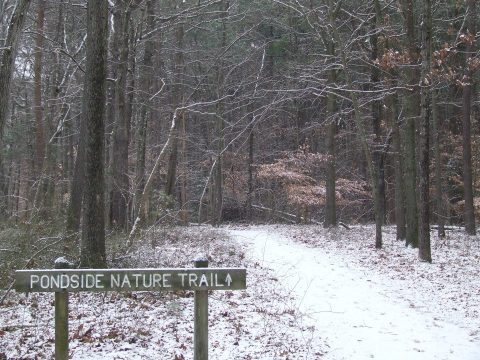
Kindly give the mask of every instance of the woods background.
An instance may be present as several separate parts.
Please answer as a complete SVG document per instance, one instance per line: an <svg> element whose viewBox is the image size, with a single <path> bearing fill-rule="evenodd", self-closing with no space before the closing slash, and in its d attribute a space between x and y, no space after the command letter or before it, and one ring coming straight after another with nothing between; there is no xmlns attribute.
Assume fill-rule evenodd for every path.
<svg viewBox="0 0 480 360"><path fill-rule="evenodd" d="M112 0L108 1L32 0L5 0L0 3L0 190L0 208L5 226L37 223L79 233L83 219L82 249L86 253L99 253L99 259L83 258L83 264L95 266L106 259L101 244L105 229L129 234L129 246L141 230L158 223L209 223L216 225L226 221L318 222L330 227L342 223L376 221L376 248L382 247L382 225L397 224L397 237L420 249L420 258L430 262L430 224L435 224L441 237L447 224L463 225L468 234L475 235L475 209L480 213L479 168L478 65L476 0L371 0L367 1L305 0L182 0Z"/></svg>

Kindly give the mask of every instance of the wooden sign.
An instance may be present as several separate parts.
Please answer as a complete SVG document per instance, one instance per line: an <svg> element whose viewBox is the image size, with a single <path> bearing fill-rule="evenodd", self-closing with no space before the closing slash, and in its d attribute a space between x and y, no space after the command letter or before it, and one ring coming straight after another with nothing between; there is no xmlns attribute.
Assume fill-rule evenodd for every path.
<svg viewBox="0 0 480 360"><path fill-rule="evenodd" d="M68 292L95 291L99 292L108 291L166 291L189 290L237 290L246 289L246 270L238 268L206 268L180 269L69 269L35 270L20 270L16 272L15 290L19 292Z"/></svg>
<svg viewBox="0 0 480 360"><path fill-rule="evenodd" d="M241 290L246 289L246 269L236 268L208 268L208 260L205 256L197 258L194 262L195 268L189 269L172 268L152 269L70 269L71 264L62 257L55 261L55 269L45 270L20 270L15 272L15 290L19 292L55 292L55 360L68 360L68 297L69 292L94 291L100 292L107 291L165 291L194 290L194 360L208 360L208 290Z"/></svg>

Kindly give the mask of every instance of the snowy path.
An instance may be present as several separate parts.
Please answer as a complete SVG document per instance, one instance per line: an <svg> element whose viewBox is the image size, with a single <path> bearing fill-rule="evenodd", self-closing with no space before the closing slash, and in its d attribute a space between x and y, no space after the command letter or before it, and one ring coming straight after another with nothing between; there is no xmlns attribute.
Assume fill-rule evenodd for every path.
<svg viewBox="0 0 480 360"><path fill-rule="evenodd" d="M422 309L415 308L402 298L400 284L393 282L388 282L383 278L372 279L359 269L350 268L338 255L325 254L319 249L308 248L285 238L270 229L259 227L244 229L228 229L230 234L249 246L249 255L261 264L274 270L279 280L279 286L283 286L294 291L298 300L297 306L302 313L307 315L313 323L321 336L330 346L329 353L323 358L331 360L355 359L424 360L480 360L480 344L472 342L467 330L444 320Z"/></svg>

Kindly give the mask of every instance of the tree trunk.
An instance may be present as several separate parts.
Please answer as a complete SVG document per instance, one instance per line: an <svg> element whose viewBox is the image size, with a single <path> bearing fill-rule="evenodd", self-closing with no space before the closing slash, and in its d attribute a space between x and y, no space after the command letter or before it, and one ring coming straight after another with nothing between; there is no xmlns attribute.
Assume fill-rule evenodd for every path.
<svg viewBox="0 0 480 360"><path fill-rule="evenodd" d="M327 99L327 121L328 121L326 133L326 147L328 158L326 169L326 191L325 212L325 216L323 225L325 228L332 227L337 225L336 208L336 186L335 146L336 122L336 113L337 109L336 98L335 94L328 94ZM336 70L330 70L328 75L330 84L335 84L336 80Z"/></svg>
<svg viewBox="0 0 480 360"><path fill-rule="evenodd" d="M391 119L391 125L393 130L392 134L392 138L394 153L395 192L395 210L396 232L396 240L406 240L406 231L405 214L404 171L402 144L398 114L398 104L397 93L389 96L390 111Z"/></svg>
<svg viewBox="0 0 480 360"><path fill-rule="evenodd" d="M42 100L42 69L43 47L44 33L45 11L45 0L39 0L38 5L36 23L35 49L34 64L34 104L35 122L36 126L35 130L36 150L36 160L35 164L36 168L36 175L40 176L42 172L45 153L44 125L43 114L44 114Z"/></svg>
<svg viewBox="0 0 480 360"><path fill-rule="evenodd" d="M438 237L443 238L446 236L445 231L445 205L443 199L442 170L442 162L440 148L440 134L438 110L437 99L437 91L433 90L431 99L432 115L432 135L434 152L435 166L435 192L436 214L438 229Z"/></svg>
<svg viewBox="0 0 480 360"><path fill-rule="evenodd" d="M81 267L104 267L106 263L105 242L105 215L104 192L104 145L106 86L107 68L106 64L108 48L107 44L108 34L108 0L89 0L87 7L87 33L85 81L83 98L85 111L84 115L87 130L86 137L85 191L83 205L83 217L81 247Z"/></svg>
<svg viewBox="0 0 480 360"><path fill-rule="evenodd" d="M327 96L327 111L326 116L328 122L326 132L326 148L328 159L326 166L326 190L324 227L332 227L337 225L336 206L336 163L335 142L337 115L337 100L335 94L329 93ZM326 46L328 55L331 57L331 62L336 61L336 54L335 43L332 38L328 36L324 36L324 45ZM333 68L328 71L328 82L330 86L336 86L337 76L337 69ZM329 20L332 25L335 20L331 2L329 2L330 13L329 14ZM333 67L333 64L329 65Z"/></svg>
<svg viewBox="0 0 480 360"><path fill-rule="evenodd" d="M247 170L248 174L247 183L246 216L250 223L253 219L253 207L254 185L254 162L255 128L256 119L255 112L255 99L248 107L249 111L249 122L247 127L248 141L248 155ZM261 62L260 68L257 74L256 80L252 96L252 100L256 98L258 89L261 76L264 69L266 56L266 50L264 49Z"/></svg>
<svg viewBox="0 0 480 360"><path fill-rule="evenodd" d="M174 87L172 104L173 102L174 112L181 103L183 106L183 83L184 61L183 50L184 52L184 31L183 24L181 23L177 25L176 34L176 43L177 49L176 49L174 66L175 68L175 79L178 84ZM178 131L181 125L181 118L185 115L181 112L179 120L176 124L172 141L171 151L169 157L166 181L165 190L165 194L168 196L173 196L175 188L177 174L178 156Z"/></svg>
<svg viewBox="0 0 480 360"><path fill-rule="evenodd" d="M216 148L217 154L217 160L214 172L213 182L212 197L212 225L216 226L220 224L222 219L223 197L223 160L224 138L224 130L223 109L223 105L219 104L217 107L217 116L215 129L215 133L217 137L217 144Z"/></svg>
<svg viewBox="0 0 480 360"><path fill-rule="evenodd" d="M162 148L148 177L143 190L140 200L138 204L138 209L137 216L134 223L129 235L126 245L129 247L133 244L133 240L138 233L142 225L145 218L144 208L147 203L148 199L155 176L159 169L162 162L164 161L167 154L167 150L172 146L173 139L176 134L175 130L179 121L178 117L179 117L178 113L184 111L183 107L182 109L177 109L173 114L169 132L167 138L167 140Z"/></svg>
<svg viewBox="0 0 480 360"><path fill-rule="evenodd" d="M255 138L254 121L254 114L252 109L251 117L247 132L248 134L248 148L247 177L247 191L246 210L246 214L248 221L252 222L253 218L253 193L254 189L253 178L254 154L254 142Z"/></svg>
<svg viewBox="0 0 480 360"><path fill-rule="evenodd" d="M413 0L404 0L404 11L408 50L410 59L410 66L407 70L407 80L409 89L406 94L406 116L405 139L405 180L406 210L406 223L407 227L406 240L406 244L416 248L418 247L418 223L417 196L416 183L417 179L416 172L416 154L415 125L418 119L420 106L419 102L418 85L418 71L417 67L418 59L418 51L415 44L414 17Z"/></svg>
<svg viewBox="0 0 480 360"><path fill-rule="evenodd" d="M77 154L74 166L72 184L71 183L70 200L67 212L67 222L66 227L67 231L74 232L79 231L82 212L83 194L85 183L85 153L87 130L85 115L86 108L83 102L82 107L82 115L80 119L80 126L79 141L77 149Z"/></svg>
<svg viewBox="0 0 480 360"><path fill-rule="evenodd" d="M373 166L377 169L375 170L376 176L376 190L373 195L378 198L374 199L375 207L376 239L377 239L376 248L382 248L381 233L382 226L385 221L385 185L383 161L384 153L382 142L381 120L382 114L382 103L378 100L372 101L372 126L375 137L375 142L373 152ZM375 63L378 59L378 34L377 32L380 27L381 10L378 0L374 0L374 11L375 15L372 19L372 27L373 35L369 37L372 50L371 55L372 64L371 67L371 82L374 90L378 89L380 81L380 70Z"/></svg>
<svg viewBox="0 0 480 360"><path fill-rule="evenodd" d="M47 114L45 123L47 131L47 135L46 139L51 139L47 142L46 149L46 164L44 165L46 175L44 181L44 207L47 216L60 218L64 215L63 198L67 181L61 181L59 185L56 180L57 172L57 157L62 165L62 171L60 175L62 180L70 177L63 176L68 173L69 163L63 163L65 158L69 159L66 153L69 149L64 145L71 140L71 136L56 136L61 135L69 134L67 122L63 122L61 132L57 134L57 128L54 120L56 116L61 116L61 120L65 118L69 110L67 104L59 105L60 87L60 83L62 75L62 69L58 52L51 53L53 63L55 67L51 78L50 87L50 97L53 101L46 103ZM64 35L64 0L60 0L57 10L58 14L54 40L60 44ZM55 207L55 189L59 196L59 202Z"/></svg>
<svg viewBox="0 0 480 360"><path fill-rule="evenodd" d="M45 14L45 0L39 0L37 6L35 45L34 64L34 101L35 129L35 154L34 171L36 183L34 190L33 206L30 216L30 222L38 214L38 210L42 210L42 200L45 193L45 179L47 175L43 166L45 158L45 149L44 108L42 102L42 71L43 49ZM45 215L44 211L40 211L41 215Z"/></svg>
<svg viewBox="0 0 480 360"><path fill-rule="evenodd" d="M117 76L115 84L115 103L114 107L115 121L112 155L113 178L110 210L111 208L110 221L111 226L126 230L127 222L129 195L128 160L129 131L128 126L131 121L127 118L128 112L126 103L127 99L126 92L127 88L129 41L129 33L128 29L130 20L130 11L124 1L121 0L117 2L118 8L114 17L115 20L114 25L115 37L118 41L118 50L119 58L113 61L118 61L117 66Z"/></svg>
<svg viewBox="0 0 480 360"><path fill-rule="evenodd" d="M167 174L166 178L165 191L165 195L168 197L172 197L174 193L176 181L177 172L178 154L178 127L180 126L181 120L177 122L176 127L173 131L173 136L172 143L168 160Z"/></svg>
<svg viewBox="0 0 480 360"><path fill-rule="evenodd" d="M16 57L21 33L28 8L32 0L18 0L17 4L12 16L8 29L8 33L6 38L5 45L0 62L0 216L5 216L7 209L8 184L5 169L3 149L4 131L8 113L10 94L11 81L13 75L15 59Z"/></svg>
<svg viewBox="0 0 480 360"><path fill-rule="evenodd" d="M46 55L50 55L50 62L53 68L47 76L48 86L45 92L49 94L48 101L42 106L41 83L35 82L35 109L37 130L41 129L41 137L36 130L37 143L36 150L36 155L43 152L42 159L36 156L37 166L43 166L36 170L41 172L36 174L38 179L32 214L31 215L32 219L36 214L37 209L42 219L49 219L56 214L57 218L62 215L62 206L55 206L55 196L57 169L57 160L59 145L62 145L59 140L60 131L54 123L55 115L64 118L68 110L67 105L59 106L59 79L61 76L61 69L58 52L51 52ZM58 8L58 14L54 40L55 42L60 43L64 29L62 24L64 24L63 1L61 1ZM37 23L37 33L43 36L43 24L38 24L43 22L43 14L38 14ZM38 63L38 79L41 80L41 65L42 57L40 52L40 57L35 56L36 67ZM43 1L38 5L44 8L37 9L39 13L45 12L45 2ZM37 41L36 47L42 51L43 37L40 45ZM67 126L63 123L62 127Z"/></svg>
<svg viewBox="0 0 480 360"><path fill-rule="evenodd" d="M471 138L471 103L473 84L474 80L473 71L470 65L471 59L475 58L475 39L472 44L467 44L466 49L465 73L462 81L463 85L462 111L463 127L463 179L465 208L464 213L465 230L467 234L472 235L476 234L475 216L473 200L472 161ZM470 34L476 35L476 0L467 0L467 29Z"/></svg>
<svg viewBox="0 0 480 360"><path fill-rule="evenodd" d="M142 64L139 68L141 79L139 83L141 90L141 107L137 129L136 138L137 150L135 176L135 207L134 218L138 216L139 203L145 183L145 166L146 146L148 119L150 115L149 104L149 99L152 88L152 75L153 65L154 43L153 39L146 39ZM148 0L146 6L146 23L145 34L153 30L155 25L154 15L154 0Z"/></svg>
<svg viewBox="0 0 480 360"><path fill-rule="evenodd" d="M212 196L212 225L216 226L220 224L222 220L223 204L223 188L224 184L223 173L223 154L225 145L224 132L224 105L221 101L217 103L215 129L217 158L215 170ZM222 17L222 23L221 27L222 31L220 45L222 49L226 49L227 25L226 20L228 17L229 1L223 0L221 4ZM224 62L219 60L217 72L217 98L222 97L222 92L225 88L224 83Z"/></svg>
<svg viewBox="0 0 480 360"><path fill-rule="evenodd" d="M378 200L379 198L378 177L377 168L373 162L372 153L368 143L368 139L366 127L363 120L360 103L359 103L356 91L350 91L350 98L354 112L353 118L358 131L358 134L362 149L366 160L368 173L372 190L374 202L374 206L376 229L375 247L378 249L382 247L382 223L379 219L381 211L381 206ZM349 71L346 51L343 48L340 52L341 65L343 66L346 83L349 89L356 90ZM336 42L341 43L337 32L333 30L332 34Z"/></svg>
<svg viewBox="0 0 480 360"><path fill-rule="evenodd" d="M187 139L186 118L185 113L182 113L180 128L181 134L181 170L179 175L180 189L180 219L184 225L188 225L189 219L188 203L187 192L187 174L188 168L187 143Z"/></svg>
<svg viewBox="0 0 480 360"><path fill-rule="evenodd" d="M431 117L431 86L432 80L430 77L432 54L432 27L431 0L424 0L424 18L422 22L422 63L421 86L421 111L420 134L420 160L419 199L419 258L421 261L432 262L430 240L430 211L429 206L430 202L429 189L430 182L429 165L430 165L429 152L430 121Z"/></svg>

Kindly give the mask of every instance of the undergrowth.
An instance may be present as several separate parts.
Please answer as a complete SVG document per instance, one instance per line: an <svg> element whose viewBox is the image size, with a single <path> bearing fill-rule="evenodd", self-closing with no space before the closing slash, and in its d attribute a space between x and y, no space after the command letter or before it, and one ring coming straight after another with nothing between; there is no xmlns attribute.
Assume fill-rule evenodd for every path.
<svg viewBox="0 0 480 360"><path fill-rule="evenodd" d="M21 223L8 226L3 225L0 230L0 289L8 287L13 280L14 271L18 269L33 268L47 268L52 267L55 259L60 256L66 256L72 258L77 256L77 248L74 235L67 236L60 227L54 224L29 224Z"/></svg>
<svg viewBox="0 0 480 360"><path fill-rule="evenodd" d="M199 253L208 255L212 265L230 265L238 262L239 256L234 259L234 255L240 255L240 251L232 246L222 231L208 227L197 227L193 232L190 228L164 225L151 229L140 236L131 248L126 248L126 233L111 231L106 231L106 241L107 263L109 268L148 267L191 267L194 259ZM14 224L0 226L0 289L8 289L13 282L15 270L24 269L40 269L53 268L55 259L61 256L65 257L77 267L79 263L80 249L80 233L67 234L63 227L52 224Z"/></svg>

